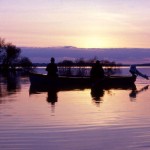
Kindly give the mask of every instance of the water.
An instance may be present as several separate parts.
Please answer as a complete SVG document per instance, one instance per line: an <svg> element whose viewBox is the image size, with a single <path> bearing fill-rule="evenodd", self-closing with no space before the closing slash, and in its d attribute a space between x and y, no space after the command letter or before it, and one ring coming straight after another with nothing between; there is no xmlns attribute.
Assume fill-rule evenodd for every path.
<svg viewBox="0 0 150 150"><path fill-rule="evenodd" d="M150 80L146 80L139 77L136 82L136 90L128 89L112 89L99 91L99 96L96 97L91 94L91 89L63 91L58 91L52 100L48 92L46 91L41 92L39 91L31 93L30 89L30 85L28 77L16 77L10 80L6 80L6 78L0 77L0 150L42 150L40 149L49 150L115 150L146 150L150 149L150 107L150 103L149 98L150 92L149 88ZM149 75L150 73L150 68L148 67L138 68ZM127 73L128 68L123 68L123 73Z"/></svg>

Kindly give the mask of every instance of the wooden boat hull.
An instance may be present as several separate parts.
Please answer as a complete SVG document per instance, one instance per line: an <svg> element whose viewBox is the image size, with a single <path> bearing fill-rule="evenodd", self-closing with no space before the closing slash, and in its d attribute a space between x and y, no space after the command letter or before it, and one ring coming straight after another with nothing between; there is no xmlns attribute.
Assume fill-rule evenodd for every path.
<svg viewBox="0 0 150 150"><path fill-rule="evenodd" d="M46 88L53 88L57 87L59 89L79 89L90 88L93 86L99 86L105 88L114 88L129 87L133 86L136 79L136 77L128 76L113 76L105 77L105 78L100 80L92 81L90 77L69 77L61 76L57 78L53 79L48 77L47 75L32 73L30 73L30 80L31 86L35 88L35 87Z"/></svg>

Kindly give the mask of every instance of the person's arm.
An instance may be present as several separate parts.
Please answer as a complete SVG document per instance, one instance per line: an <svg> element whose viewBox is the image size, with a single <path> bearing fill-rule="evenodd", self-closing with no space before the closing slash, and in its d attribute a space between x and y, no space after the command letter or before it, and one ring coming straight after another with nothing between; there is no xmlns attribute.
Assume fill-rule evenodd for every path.
<svg viewBox="0 0 150 150"><path fill-rule="evenodd" d="M148 80L149 79L147 75L143 74L137 70L137 74L142 77Z"/></svg>

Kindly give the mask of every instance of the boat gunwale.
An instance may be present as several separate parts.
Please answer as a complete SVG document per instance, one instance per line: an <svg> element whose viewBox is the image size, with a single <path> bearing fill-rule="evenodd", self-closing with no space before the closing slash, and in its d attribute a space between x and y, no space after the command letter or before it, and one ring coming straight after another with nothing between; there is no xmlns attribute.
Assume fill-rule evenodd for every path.
<svg viewBox="0 0 150 150"><path fill-rule="evenodd" d="M104 78L108 78L117 79L117 78L121 79L126 78L135 78L133 76L129 75L123 75L125 76L117 75L113 75L109 76L105 76ZM89 76L58 76L58 78L73 78L73 79L78 78L81 79L79 78L84 79L92 78ZM30 73L29 76L37 76L44 77L48 77L48 75L46 74L34 73Z"/></svg>

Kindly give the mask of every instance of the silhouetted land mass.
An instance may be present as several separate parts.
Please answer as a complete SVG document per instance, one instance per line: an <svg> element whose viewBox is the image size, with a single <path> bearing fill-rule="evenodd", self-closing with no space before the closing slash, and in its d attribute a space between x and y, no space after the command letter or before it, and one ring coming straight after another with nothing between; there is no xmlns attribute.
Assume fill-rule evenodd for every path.
<svg viewBox="0 0 150 150"><path fill-rule="evenodd" d="M0 38L0 70L3 71L8 71L12 70L14 71L19 68L20 69L25 70L23 71L31 69L33 66L32 62L31 61L28 57L25 57L21 56L21 49L17 47L11 43L6 43L4 39Z"/></svg>
<svg viewBox="0 0 150 150"><path fill-rule="evenodd" d="M33 63L33 66L38 67L43 67L47 66L47 63ZM150 63L145 63L143 64L134 64L137 66L150 66ZM85 64L80 64L80 66L92 66L93 63L83 63ZM115 64L115 66L121 66L119 67L124 66L129 66L132 64ZM71 66L69 65L58 63L58 66ZM79 66L75 63L73 63L72 66ZM103 66L108 66L108 64L103 64ZM112 64L111 66L113 66Z"/></svg>

